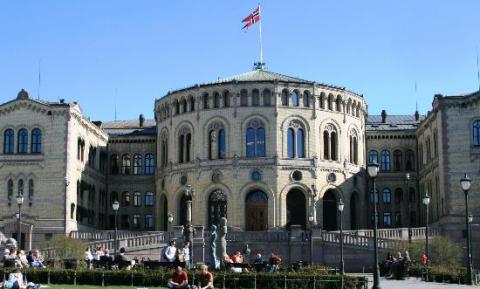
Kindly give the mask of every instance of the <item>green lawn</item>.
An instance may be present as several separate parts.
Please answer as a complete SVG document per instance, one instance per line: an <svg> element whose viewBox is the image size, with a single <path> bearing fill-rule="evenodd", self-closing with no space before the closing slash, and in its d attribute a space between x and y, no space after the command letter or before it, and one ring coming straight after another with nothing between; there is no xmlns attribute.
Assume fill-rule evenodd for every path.
<svg viewBox="0 0 480 289"><path fill-rule="evenodd" d="M70 284L61 285L63 284L51 284L49 285L42 285L42 288L47 288L44 286L48 286L49 289L74 289L72 288L79 289L102 289L106 288L117 289L132 289L143 288L145 287L117 286L106 286L104 287L92 285L79 285L75 286ZM165 289L165 287L148 287L148 289Z"/></svg>

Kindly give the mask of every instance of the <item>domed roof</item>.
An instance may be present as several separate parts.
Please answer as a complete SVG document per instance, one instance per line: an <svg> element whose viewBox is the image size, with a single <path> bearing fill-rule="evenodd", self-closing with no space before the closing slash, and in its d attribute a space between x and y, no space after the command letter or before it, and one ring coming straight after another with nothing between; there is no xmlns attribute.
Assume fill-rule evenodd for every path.
<svg viewBox="0 0 480 289"><path fill-rule="evenodd" d="M240 81L238 82L247 81L276 81L295 82L310 83L314 82L295 77L285 75L278 73L260 69L255 70L236 75L217 80L212 83L222 83L234 81Z"/></svg>

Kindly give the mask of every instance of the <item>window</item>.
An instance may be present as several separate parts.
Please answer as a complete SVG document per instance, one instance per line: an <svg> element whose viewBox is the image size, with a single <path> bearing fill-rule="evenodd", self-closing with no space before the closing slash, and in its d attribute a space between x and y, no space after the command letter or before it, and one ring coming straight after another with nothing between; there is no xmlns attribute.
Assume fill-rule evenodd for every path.
<svg viewBox="0 0 480 289"><path fill-rule="evenodd" d="M296 157L301 158L305 158L305 138L304 129L301 123L296 120L291 121L287 130L287 154L289 158L294 158Z"/></svg>
<svg viewBox="0 0 480 289"><path fill-rule="evenodd" d="M240 106L248 106L248 94L247 90L243 89L242 91L241 89L240 96Z"/></svg>
<svg viewBox="0 0 480 289"><path fill-rule="evenodd" d="M325 109L325 103L326 97L324 92L323 91L320 95L319 100L320 104L320 108L323 109Z"/></svg>
<svg viewBox="0 0 480 289"><path fill-rule="evenodd" d="M432 158L431 143L430 138L427 138L426 143L426 144L427 163L430 162L433 157Z"/></svg>
<svg viewBox="0 0 480 289"><path fill-rule="evenodd" d="M83 162L84 158L85 143L83 139L79 137L77 140L77 159Z"/></svg>
<svg viewBox="0 0 480 289"><path fill-rule="evenodd" d="M117 154L112 154L110 158L110 173L113 175L115 175L119 173L119 158Z"/></svg>
<svg viewBox="0 0 480 289"><path fill-rule="evenodd" d="M126 154L125 153L122 157L122 174L125 175L129 175L130 173L131 162L130 155Z"/></svg>
<svg viewBox="0 0 480 289"><path fill-rule="evenodd" d="M217 190L210 193L208 200L208 224L210 228L213 223L218 226L221 218L223 217L227 217L227 196L222 190Z"/></svg>
<svg viewBox="0 0 480 289"><path fill-rule="evenodd" d="M13 196L14 186L13 180L9 179L7 183L7 193L8 205L10 206L13 200Z"/></svg>
<svg viewBox="0 0 480 289"><path fill-rule="evenodd" d="M153 193L151 192L146 192L145 195L145 205L146 207L150 207L153 206L154 200Z"/></svg>
<svg viewBox="0 0 480 289"><path fill-rule="evenodd" d="M175 115L181 114L180 113L180 104L178 100L175 100L174 103L175 111Z"/></svg>
<svg viewBox="0 0 480 289"><path fill-rule="evenodd" d="M336 129L332 124L328 124L325 128L323 135L324 157L324 159L329 160L337 160L337 146L338 148L337 139L337 133Z"/></svg>
<svg viewBox="0 0 480 289"><path fill-rule="evenodd" d="M480 146L480 120L475 120L477 121L474 121L472 126L473 132L472 131L473 141L473 145L476 146Z"/></svg>
<svg viewBox="0 0 480 289"><path fill-rule="evenodd" d="M395 226L398 227L402 227L402 221L401 214L398 210L395 215Z"/></svg>
<svg viewBox="0 0 480 289"><path fill-rule="evenodd" d="M161 167L163 168L167 166L168 162L168 132L164 131L161 136L161 144L160 148L161 152L160 151L161 161Z"/></svg>
<svg viewBox="0 0 480 289"><path fill-rule="evenodd" d="M328 108L329 110L333 110L333 108L334 96L331 94L329 94L328 99Z"/></svg>
<svg viewBox="0 0 480 289"><path fill-rule="evenodd" d="M30 179L28 183L28 196L29 206L32 206L33 202L34 192L34 183L33 179Z"/></svg>
<svg viewBox="0 0 480 289"><path fill-rule="evenodd" d="M230 98L229 91L224 91L223 96L223 101L224 107L230 107Z"/></svg>
<svg viewBox="0 0 480 289"><path fill-rule="evenodd" d="M183 98L181 102L182 110L183 113L186 113L187 111L187 102L185 98Z"/></svg>
<svg viewBox="0 0 480 289"><path fill-rule="evenodd" d="M392 213L390 212L385 212L383 215L383 223L385 227L390 227L392 224Z"/></svg>
<svg viewBox="0 0 480 289"><path fill-rule="evenodd" d="M218 122L213 122L215 123L210 124L208 130L208 155L209 159L222 159L226 157L226 132L224 128L222 123Z"/></svg>
<svg viewBox="0 0 480 289"><path fill-rule="evenodd" d="M18 180L18 184L16 185L18 185L17 190L19 195L23 195L24 189L24 183L23 179L19 179L21 180Z"/></svg>
<svg viewBox="0 0 480 289"><path fill-rule="evenodd" d="M336 104L336 111L341 112L341 108L342 102L341 96L337 96L337 98L335 102Z"/></svg>
<svg viewBox="0 0 480 289"><path fill-rule="evenodd" d="M288 95L288 91L287 90L283 90L281 96L282 106L288 106L289 104L288 97L289 99Z"/></svg>
<svg viewBox="0 0 480 289"><path fill-rule="evenodd" d="M383 191L383 203L386 204L390 204L391 202L391 192L389 188L385 188Z"/></svg>
<svg viewBox="0 0 480 289"><path fill-rule="evenodd" d="M4 153L7 154L12 154L14 151L14 133L13 129L6 129L4 133Z"/></svg>
<svg viewBox="0 0 480 289"><path fill-rule="evenodd" d="M143 160L142 156L138 154L134 154L133 157L133 174L136 175L143 175Z"/></svg>
<svg viewBox="0 0 480 289"><path fill-rule="evenodd" d="M414 152L411 150L407 150L405 154L405 169L408 171L413 171L414 169Z"/></svg>
<svg viewBox="0 0 480 289"><path fill-rule="evenodd" d="M121 222L120 224L122 229L129 229L130 227L130 216L128 215L121 215Z"/></svg>
<svg viewBox="0 0 480 289"><path fill-rule="evenodd" d="M305 107L309 107L310 105L310 95L309 91L304 91L303 98L303 106Z"/></svg>
<svg viewBox="0 0 480 289"><path fill-rule="evenodd" d="M122 193L122 206L126 207L130 205L130 195L128 191L126 191Z"/></svg>
<svg viewBox="0 0 480 289"><path fill-rule="evenodd" d="M378 164L378 152L374 150L370 150L369 153L369 164L376 163Z"/></svg>
<svg viewBox="0 0 480 289"><path fill-rule="evenodd" d="M381 153L381 163L380 170L384 172L389 172L390 170L390 152L387 150L383 150Z"/></svg>
<svg viewBox="0 0 480 289"><path fill-rule="evenodd" d="M401 204L399 203L403 202L403 190L401 188L397 188L396 190L395 188L395 203L397 204Z"/></svg>
<svg viewBox="0 0 480 289"><path fill-rule="evenodd" d="M24 129L20 129L18 133L17 152L20 153L27 153L28 151L28 134L27 130L23 128Z"/></svg>
<svg viewBox="0 0 480 289"><path fill-rule="evenodd" d="M409 202L411 203L415 203L416 201L416 196L415 189L411 187L410 189L409 187Z"/></svg>
<svg viewBox="0 0 480 289"><path fill-rule="evenodd" d="M145 155L145 174L148 175L153 175L155 171L154 157L153 154L149 153Z"/></svg>
<svg viewBox="0 0 480 289"><path fill-rule="evenodd" d="M203 107L204 109L208 109L210 108L209 105L209 98L208 93L205 93L203 96Z"/></svg>
<svg viewBox="0 0 480 289"><path fill-rule="evenodd" d="M220 96L218 92L215 92L213 98L214 102L213 106L214 104L214 108L219 108L220 106Z"/></svg>
<svg viewBox="0 0 480 289"><path fill-rule="evenodd" d="M358 164L358 139L356 131L352 130L350 137L350 163L357 164Z"/></svg>
<svg viewBox="0 0 480 289"><path fill-rule="evenodd" d="M76 207L74 203L71 203L70 212L70 217L71 219L75 219L75 207Z"/></svg>
<svg viewBox="0 0 480 289"><path fill-rule="evenodd" d="M435 129L433 135L433 144L434 142L433 147L434 145L433 149L434 149L433 151L434 155L432 156L437 157L438 155L438 134L437 129Z"/></svg>
<svg viewBox="0 0 480 289"><path fill-rule="evenodd" d="M31 153L41 153L42 149L42 133L40 129L38 128L34 128L31 133Z"/></svg>
<svg viewBox="0 0 480 289"><path fill-rule="evenodd" d="M152 214L146 214L145 217L145 221L144 226L145 224L145 229L152 229L153 227L153 218Z"/></svg>
<svg viewBox="0 0 480 289"><path fill-rule="evenodd" d="M191 153L191 133L190 129L186 126L184 126L180 129L179 134L178 155L179 163L182 163L189 162L191 158L190 151Z"/></svg>
<svg viewBox="0 0 480 289"><path fill-rule="evenodd" d="M246 155L248 158L259 157L265 157L265 130L262 122L258 120L254 119L249 122L247 126L248 126L246 133Z"/></svg>
<svg viewBox="0 0 480 289"><path fill-rule="evenodd" d="M91 146L89 148L88 158L87 163L89 167L94 168L95 168L96 161L97 149Z"/></svg>
<svg viewBox="0 0 480 289"><path fill-rule="evenodd" d="M399 150L395 150L393 154L393 170L396 171L401 171L402 169L402 152Z"/></svg>
<svg viewBox="0 0 480 289"><path fill-rule="evenodd" d="M292 104L294 107L298 107L299 105L299 100L298 91L294 90L291 95L291 100Z"/></svg>
<svg viewBox="0 0 480 289"><path fill-rule="evenodd" d="M105 151L100 151L99 165L99 169L102 173L106 173L106 166L107 156Z"/></svg>
<svg viewBox="0 0 480 289"><path fill-rule="evenodd" d="M264 89L263 92L263 105L266 106L270 106L271 104L271 91L267 89Z"/></svg>
<svg viewBox="0 0 480 289"><path fill-rule="evenodd" d="M258 89L254 89L252 92L252 106L259 106L260 102L260 98Z"/></svg>
<svg viewBox="0 0 480 289"><path fill-rule="evenodd" d="M133 217L133 227L137 229L140 228L141 225L140 224L141 218L140 214L134 214Z"/></svg>
<svg viewBox="0 0 480 289"><path fill-rule="evenodd" d="M379 192L377 189L375 195L374 197L373 191L374 190L371 190L369 195L369 199L370 203L373 203L374 202L374 198L375 196L375 203L377 203L378 205L379 197Z"/></svg>
<svg viewBox="0 0 480 289"><path fill-rule="evenodd" d="M141 192L137 192L139 191L135 192L134 191L134 195L133 206L136 207L140 207L142 203L142 197Z"/></svg>
<svg viewBox="0 0 480 289"><path fill-rule="evenodd" d="M189 100L190 104L190 111L193 111L191 112L195 111L195 99L194 97L190 97L190 102Z"/></svg>

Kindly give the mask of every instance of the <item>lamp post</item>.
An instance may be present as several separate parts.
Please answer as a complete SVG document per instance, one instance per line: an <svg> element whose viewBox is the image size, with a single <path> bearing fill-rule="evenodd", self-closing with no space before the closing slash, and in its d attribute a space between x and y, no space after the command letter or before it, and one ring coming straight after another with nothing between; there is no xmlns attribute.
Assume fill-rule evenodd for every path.
<svg viewBox="0 0 480 289"><path fill-rule="evenodd" d="M21 207L24 201L24 199L23 194L22 194L19 192L16 198L16 200L18 207L17 230L17 237L18 249L21 249L22 245L21 247Z"/></svg>
<svg viewBox="0 0 480 289"><path fill-rule="evenodd" d="M368 165L367 169L369 177L372 179L373 194L374 212L374 268L373 266L374 272L374 277L372 289L380 289L379 270L378 260L377 233L378 235L377 228L378 219L377 212L377 203L376 190L375 179L378 175L379 165L374 161Z"/></svg>
<svg viewBox="0 0 480 289"><path fill-rule="evenodd" d="M426 259L426 265L428 269L428 267L430 259L429 252L429 230L428 226L429 222L429 209L430 197L428 194L428 192L426 192L425 196L424 196L422 201L425 206L426 210L425 233L425 254L427 258ZM426 276L427 282L428 280L428 271Z"/></svg>
<svg viewBox="0 0 480 289"><path fill-rule="evenodd" d="M170 240L173 239L172 225L174 220L174 217L172 213L170 212L168 212L167 215L167 219L168 223L167 226L167 230L169 234L169 238Z"/></svg>
<svg viewBox="0 0 480 289"><path fill-rule="evenodd" d="M340 217L340 271L341 275L344 275L344 262L343 243L343 214L344 204L342 199L340 199L338 205L338 209Z"/></svg>
<svg viewBox="0 0 480 289"><path fill-rule="evenodd" d="M469 189L470 191L471 183L472 179L467 176L469 175L465 174L463 178L460 181L461 186L465 196L465 218L467 234L466 238L467 242L467 280L468 284L473 285L472 272L472 257L471 250L470 237L471 231L470 233L469 218L468 195ZM473 217L472 215L472 219L473 221Z"/></svg>
<svg viewBox="0 0 480 289"><path fill-rule="evenodd" d="M193 263L193 241L194 229L192 223L192 207L193 197L195 192L191 185L186 185L186 206L187 208L186 225L184 229L184 237L185 241L189 242L191 247L190 248L190 258L191 266Z"/></svg>
<svg viewBox="0 0 480 289"><path fill-rule="evenodd" d="M314 218L313 213L311 213L308 218L310 225L310 254L311 260L310 258L311 264L315 263L313 261L313 234Z"/></svg>
<svg viewBox="0 0 480 289"><path fill-rule="evenodd" d="M112 207L115 213L114 220L114 255L116 259L117 253L117 232L118 228L117 223L117 216L119 208L119 203L116 199L112 205Z"/></svg>
<svg viewBox="0 0 480 289"><path fill-rule="evenodd" d="M412 230L411 225L412 227L411 210L411 203L409 187L410 175L410 173L406 173L405 176L406 190L408 205L408 240L410 244L412 241Z"/></svg>

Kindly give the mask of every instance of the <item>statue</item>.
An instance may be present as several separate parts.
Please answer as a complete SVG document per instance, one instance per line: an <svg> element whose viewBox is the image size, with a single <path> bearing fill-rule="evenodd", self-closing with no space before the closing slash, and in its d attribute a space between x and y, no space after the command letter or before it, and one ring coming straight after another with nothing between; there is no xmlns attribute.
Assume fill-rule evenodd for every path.
<svg viewBox="0 0 480 289"><path fill-rule="evenodd" d="M210 255L211 253L210 260L213 268L218 270L220 267L220 263L216 255L216 247L217 233L217 229L216 225L212 225L211 229L210 240Z"/></svg>
<svg viewBox="0 0 480 289"><path fill-rule="evenodd" d="M218 234L220 239L221 253L222 259L227 252L226 248L227 246L226 238L227 230L227 220L224 216L220 219L220 223L219 232Z"/></svg>

